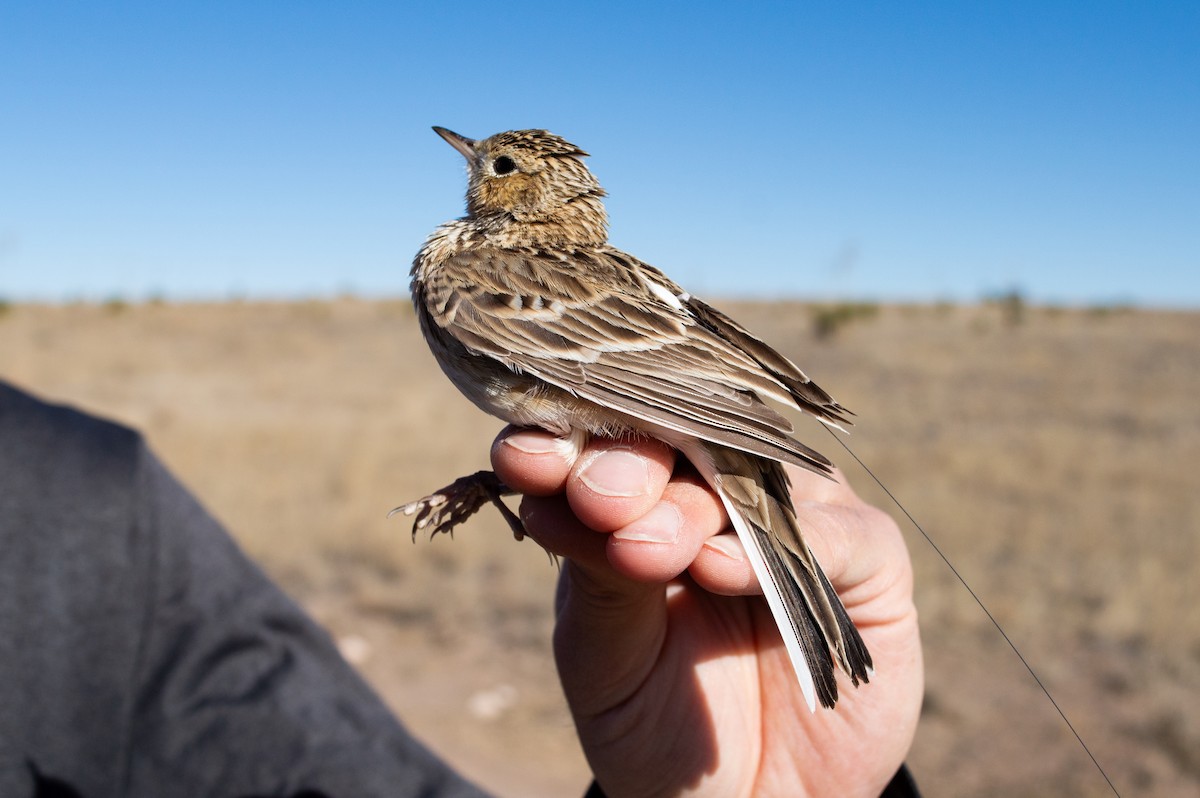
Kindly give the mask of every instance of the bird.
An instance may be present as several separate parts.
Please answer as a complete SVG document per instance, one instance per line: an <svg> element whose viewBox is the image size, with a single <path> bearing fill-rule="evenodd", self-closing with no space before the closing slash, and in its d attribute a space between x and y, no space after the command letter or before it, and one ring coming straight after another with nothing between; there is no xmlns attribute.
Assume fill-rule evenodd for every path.
<svg viewBox="0 0 1200 798"><path fill-rule="evenodd" d="M410 286L419 327L444 374L478 408L515 426L541 428L562 437L566 451L579 452L590 436L649 436L672 446L688 460L720 498L743 545L784 642L809 710L834 707L838 699L835 662L856 687L874 674L870 653L804 538L793 508L785 462L830 477L832 461L793 437L794 427L767 399L795 408L841 430L853 415L787 359L727 315L691 295L656 268L609 244L605 191L582 160L589 154L558 135L539 129L505 131L477 141L436 125L433 130L467 160L466 215L437 227L414 258ZM491 471L480 471L393 511L414 517L413 532L448 533L489 502L498 508L519 539L524 531L520 520L501 500L514 493Z"/></svg>

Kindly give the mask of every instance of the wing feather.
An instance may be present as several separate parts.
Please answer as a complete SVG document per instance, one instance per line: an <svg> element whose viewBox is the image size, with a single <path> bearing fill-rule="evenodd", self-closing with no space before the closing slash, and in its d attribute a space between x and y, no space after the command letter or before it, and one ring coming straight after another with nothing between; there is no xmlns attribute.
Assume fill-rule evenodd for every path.
<svg viewBox="0 0 1200 798"><path fill-rule="evenodd" d="M431 321L476 354L485 355L588 400L663 427L827 473L830 461L792 438L793 424L763 401L763 396L787 403L830 423L845 422L845 411L787 359L716 310L690 297L660 272L615 249L605 248L562 252L475 249L453 256L423 276L422 293Z"/></svg>

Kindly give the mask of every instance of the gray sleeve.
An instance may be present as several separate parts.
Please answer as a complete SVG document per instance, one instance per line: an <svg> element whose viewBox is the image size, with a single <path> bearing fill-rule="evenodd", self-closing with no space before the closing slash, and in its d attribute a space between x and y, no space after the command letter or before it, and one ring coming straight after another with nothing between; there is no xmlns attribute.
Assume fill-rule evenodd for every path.
<svg viewBox="0 0 1200 798"><path fill-rule="evenodd" d="M0 381L0 758L0 796L78 795L84 798L186 798L420 796L442 798L482 795L414 740L336 651L329 637L247 559L230 538L148 450L138 433L67 408L45 404Z"/></svg>
<svg viewBox="0 0 1200 798"><path fill-rule="evenodd" d="M136 670L128 794L147 796L290 796L306 790L336 798L378 796L482 796L411 737L337 652L328 636L246 559L224 531L144 448L136 480L139 538L149 553L145 624Z"/></svg>

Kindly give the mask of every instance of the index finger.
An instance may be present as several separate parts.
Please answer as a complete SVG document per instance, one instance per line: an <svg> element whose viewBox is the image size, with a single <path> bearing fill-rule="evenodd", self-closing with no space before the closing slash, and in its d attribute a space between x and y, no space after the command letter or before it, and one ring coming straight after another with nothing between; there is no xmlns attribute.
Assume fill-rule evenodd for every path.
<svg viewBox="0 0 1200 798"><path fill-rule="evenodd" d="M525 495L542 497L565 493L572 509L585 525L599 531L612 532L625 526L646 514L660 499L674 468L675 451L656 439L641 437L609 438L560 438L542 430L510 428L501 433L492 447L493 468L507 486Z"/></svg>

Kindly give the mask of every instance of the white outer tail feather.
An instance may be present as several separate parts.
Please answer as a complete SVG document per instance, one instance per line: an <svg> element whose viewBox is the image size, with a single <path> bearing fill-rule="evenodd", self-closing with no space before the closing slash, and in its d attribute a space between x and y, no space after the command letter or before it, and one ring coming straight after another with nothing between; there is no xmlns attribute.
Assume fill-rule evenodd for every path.
<svg viewBox="0 0 1200 798"><path fill-rule="evenodd" d="M815 686L807 660L783 603L779 590L774 587L774 581L756 541L744 518L719 485L715 469L703 446L690 442L678 441L675 445L697 469L705 480L719 496L742 543L768 604L775 622L782 636L801 689L810 712L816 712Z"/></svg>

